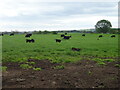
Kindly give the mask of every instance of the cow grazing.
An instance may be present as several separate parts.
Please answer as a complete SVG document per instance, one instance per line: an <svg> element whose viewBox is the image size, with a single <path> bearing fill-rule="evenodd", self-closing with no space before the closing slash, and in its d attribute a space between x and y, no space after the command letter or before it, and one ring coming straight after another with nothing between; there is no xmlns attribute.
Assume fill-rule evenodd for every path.
<svg viewBox="0 0 120 90"><path fill-rule="evenodd" d="M101 37L103 37L103 35L99 35L99 39Z"/></svg>
<svg viewBox="0 0 120 90"><path fill-rule="evenodd" d="M73 48L72 46L72 50L75 51L80 51L82 49L78 48Z"/></svg>
<svg viewBox="0 0 120 90"><path fill-rule="evenodd" d="M10 36L14 36L14 33L11 33Z"/></svg>
<svg viewBox="0 0 120 90"><path fill-rule="evenodd" d="M31 37L33 35L31 34L26 34L25 37Z"/></svg>
<svg viewBox="0 0 120 90"><path fill-rule="evenodd" d="M64 39L70 39L72 37L70 36L64 36L63 40Z"/></svg>
<svg viewBox="0 0 120 90"><path fill-rule="evenodd" d="M31 42L34 43L36 41L33 39L31 39Z"/></svg>
<svg viewBox="0 0 120 90"><path fill-rule="evenodd" d="M114 35L110 36L113 37L117 37Z"/></svg>
<svg viewBox="0 0 120 90"><path fill-rule="evenodd" d="M60 44L61 40L59 39L55 39L57 43L58 41Z"/></svg>
<svg viewBox="0 0 120 90"><path fill-rule="evenodd" d="M27 42L32 43L30 42L34 43L36 41L33 39L26 39L26 43L29 43Z"/></svg>
<svg viewBox="0 0 120 90"><path fill-rule="evenodd" d="M61 37L64 37L66 35L62 34L61 33Z"/></svg>
<svg viewBox="0 0 120 90"><path fill-rule="evenodd" d="M67 35L67 33L64 34Z"/></svg>
<svg viewBox="0 0 120 90"><path fill-rule="evenodd" d="M3 32L1 35L0 33L0 36L4 36Z"/></svg>
<svg viewBox="0 0 120 90"><path fill-rule="evenodd" d="M82 36L85 36L85 34L82 34Z"/></svg>
<svg viewBox="0 0 120 90"><path fill-rule="evenodd" d="M26 43L28 43L29 42L30 44L30 40L28 39L26 39Z"/></svg>

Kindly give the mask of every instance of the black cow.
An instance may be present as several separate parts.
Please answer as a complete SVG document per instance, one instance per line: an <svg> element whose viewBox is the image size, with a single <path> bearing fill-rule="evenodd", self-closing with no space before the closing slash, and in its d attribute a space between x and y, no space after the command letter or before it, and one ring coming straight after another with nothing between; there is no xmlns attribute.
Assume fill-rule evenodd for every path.
<svg viewBox="0 0 120 90"><path fill-rule="evenodd" d="M33 35L31 34L26 34L25 37L31 37Z"/></svg>
<svg viewBox="0 0 120 90"><path fill-rule="evenodd" d="M26 39L26 43L27 43L32 41L30 39Z"/></svg>
<svg viewBox="0 0 120 90"><path fill-rule="evenodd" d="M60 44L61 40L59 39L55 39L57 43L58 41Z"/></svg>
<svg viewBox="0 0 120 90"><path fill-rule="evenodd" d="M114 35L110 36L113 37L117 37Z"/></svg>
<svg viewBox="0 0 120 90"><path fill-rule="evenodd" d="M66 35L62 34L61 33L61 37L64 37Z"/></svg>
<svg viewBox="0 0 120 90"><path fill-rule="evenodd" d="M33 39L26 39L26 43L29 43L27 42L32 43L30 42L34 43L36 41Z"/></svg>
<svg viewBox="0 0 120 90"><path fill-rule="evenodd" d="M11 33L10 36L14 36L14 33Z"/></svg>
<svg viewBox="0 0 120 90"><path fill-rule="evenodd" d="M99 39L101 37L103 37L103 35L99 35Z"/></svg>
<svg viewBox="0 0 120 90"><path fill-rule="evenodd" d="M64 34L67 35L67 33Z"/></svg>
<svg viewBox="0 0 120 90"><path fill-rule="evenodd" d="M31 42L34 43L36 41L33 39L31 39Z"/></svg>
<svg viewBox="0 0 120 90"><path fill-rule="evenodd" d="M72 48L73 51L80 51L82 49L78 48Z"/></svg>
<svg viewBox="0 0 120 90"><path fill-rule="evenodd" d="M82 36L85 36L85 34L82 34Z"/></svg>
<svg viewBox="0 0 120 90"><path fill-rule="evenodd" d="M63 40L64 39L70 39L72 37L70 36L64 36Z"/></svg>
<svg viewBox="0 0 120 90"><path fill-rule="evenodd" d="M1 35L0 33L0 36L4 36L3 32Z"/></svg>

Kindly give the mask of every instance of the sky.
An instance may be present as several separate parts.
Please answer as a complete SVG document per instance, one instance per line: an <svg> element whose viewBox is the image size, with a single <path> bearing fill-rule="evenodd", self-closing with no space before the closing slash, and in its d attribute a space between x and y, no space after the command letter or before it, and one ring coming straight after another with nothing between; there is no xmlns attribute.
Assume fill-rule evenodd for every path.
<svg viewBox="0 0 120 90"><path fill-rule="evenodd" d="M67 1L59 0L60 1L50 0L48 1L46 0L6 0L1 0L0 7L0 31L32 31L36 30L37 31L41 30L42 31L46 30L50 31L59 30L73 30L88 29L95 28L95 25L98 21L103 19L108 20L111 22L113 28L117 28L118 26L118 0L95 0L87 1L89 0L84 0L84 2L81 0L65 0Z"/></svg>

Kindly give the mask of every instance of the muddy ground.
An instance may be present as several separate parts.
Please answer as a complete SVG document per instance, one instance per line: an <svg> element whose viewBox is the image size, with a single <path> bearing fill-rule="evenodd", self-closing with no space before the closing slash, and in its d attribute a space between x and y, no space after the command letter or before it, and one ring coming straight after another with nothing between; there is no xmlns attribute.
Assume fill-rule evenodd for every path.
<svg viewBox="0 0 120 90"><path fill-rule="evenodd" d="M115 67L116 62L108 62L107 65L98 65L95 61L87 60L82 60L78 62L74 63L68 63L62 64L52 63L48 60L35 60L31 59L27 61L31 62L32 61L36 63L36 64L33 65L33 67L40 67L43 69L39 71L36 71L32 69L24 69L20 68L20 64L22 63L3 63L3 66L7 66L8 67L7 71L2 73L3 74L2 87L5 88L119 88L120 85L118 80L119 80L118 72L120 71L119 67ZM59 65L64 65L64 69L58 69L52 68Z"/></svg>

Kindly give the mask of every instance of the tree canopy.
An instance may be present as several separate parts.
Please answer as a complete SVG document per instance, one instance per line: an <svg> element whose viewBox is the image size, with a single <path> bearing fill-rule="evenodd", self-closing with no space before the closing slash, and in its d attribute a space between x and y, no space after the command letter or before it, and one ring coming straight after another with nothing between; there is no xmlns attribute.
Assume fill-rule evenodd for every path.
<svg viewBox="0 0 120 90"><path fill-rule="evenodd" d="M106 20L103 19L103 20L98 21L95 26L96 32L101 33L105 33L109 32L111 27L112 27L112 25L110 21Z"/></svg>

